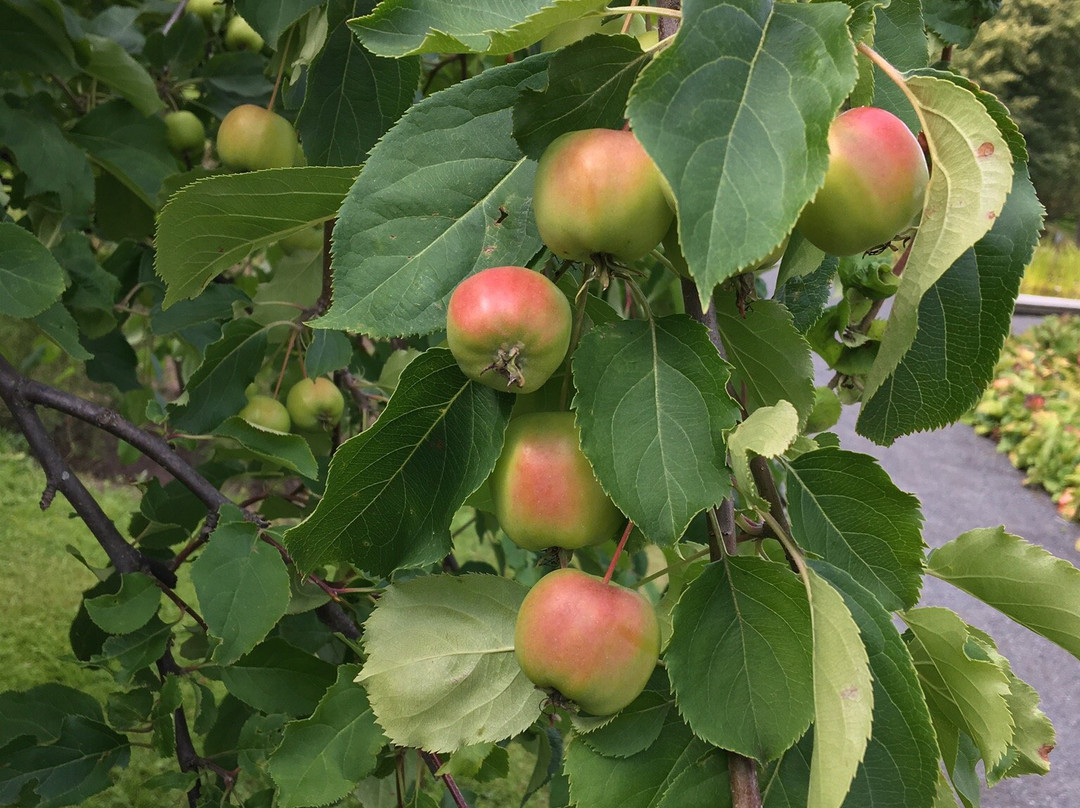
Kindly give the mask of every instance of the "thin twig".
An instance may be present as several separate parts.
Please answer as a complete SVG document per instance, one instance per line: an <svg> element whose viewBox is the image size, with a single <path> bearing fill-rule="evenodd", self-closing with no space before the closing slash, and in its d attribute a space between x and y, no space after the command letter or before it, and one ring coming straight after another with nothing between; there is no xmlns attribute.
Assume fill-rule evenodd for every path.
<svg viewBox="0 0 1080 808"><path fill-rule="evenodd" d="M184 12L186 8L188 0L181 0L176 7L162 29L162 33L167 36L173 26Z"/></svg>
<svg viewBox="0 0 1080 808"><path fill-rule="evenodd" d="M436 753L421 751L421 755L432 774L438 776L443 780L456 808L470 808L453 778L450 774L436 775L442 765L442 761Z"/></svg>
<svg viewBox="0 0 1080 808"><path fill-rule="evenodd" d="M610 582L618 561L625 547L627 541L634 527L633 521L628 521L620 540L603 579L603 583L606 584Z"/></svg>

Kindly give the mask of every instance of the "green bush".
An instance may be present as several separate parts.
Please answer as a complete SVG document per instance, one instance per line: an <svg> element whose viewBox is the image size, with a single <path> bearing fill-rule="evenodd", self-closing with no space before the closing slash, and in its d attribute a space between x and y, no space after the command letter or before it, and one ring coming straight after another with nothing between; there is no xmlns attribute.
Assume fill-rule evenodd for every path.
<svg viewBox="0 0 1080 808"><path fill-rule="evenodd" d="M1014 466L1026 472L1025 484L1042 486L1051 494L1060 514L1067 519L1077 519L1080 514L1080 351L1080 316L1050 317L1023 334L1009 339L995 372L995 378L967 419L979 434L988 435L998 442L998 450L1007 454Z"/></svg>

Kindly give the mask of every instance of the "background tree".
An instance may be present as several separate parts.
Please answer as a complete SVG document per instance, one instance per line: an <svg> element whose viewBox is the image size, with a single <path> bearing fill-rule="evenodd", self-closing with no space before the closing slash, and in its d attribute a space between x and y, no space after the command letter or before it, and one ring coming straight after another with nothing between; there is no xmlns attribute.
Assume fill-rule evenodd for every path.
<svg viewBox="0 0 1080 808"><path fill-rule="evenodd" d="M1052 0L1006 0L997 15L981 27L972 48L956 52L955 63L958 69L976 80L1005 103L1026 138L1032 155L1031 176L1051 220L1060 219L1074 222L1080 219L1080 63L1075 57L1076 44L1080 39L1080 8L1077 4Z"/></svg>

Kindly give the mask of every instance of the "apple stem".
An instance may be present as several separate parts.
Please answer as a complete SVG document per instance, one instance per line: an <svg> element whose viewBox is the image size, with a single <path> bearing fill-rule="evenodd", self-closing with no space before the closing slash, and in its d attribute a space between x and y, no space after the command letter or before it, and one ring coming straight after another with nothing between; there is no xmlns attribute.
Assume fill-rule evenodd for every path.
<svg viewBox="0 0 1080 808"><path fill-rule="evenodd" d="M633 18L631 14L627 13L625 16L620 32L622 34L627 34ZM640 0L631 0L630 7L636 7Z"/></svg>
<svg viewBox="0 0 1080 808"><path fill-rule="evenodd" d="M291 44L295 29L290 28L289 37L286 41L281 53L279 68L273 89L267 106L267 110L272 111L274 107L275 101L282 81L283 75L287 61L288 51Z"/></svg>
<svg viewBox="0 0 1080 808"><path fill-rule="evenodd" d="M603 579L604 584L609 583L613 575L617 563L621 555L630 534L634 527L633 521L628 521L625 529Z"/></svg>
<svg viewBox="0 0 1080 808"><path fill-rule="evenodd" d="M296 337L297 331L293 329L290 334L290 336L286 346L284 359L273 391L273 396L276 400L278 398L285 373L292 351Z"/></svg>
<svg viewBox="0 0 1080 808"><path fill-rule="evenodd" d="M676 19L682 19L682 14L680 10L653 6L645 6L635 7L635 4L630 6L614 7L610 7L602 9L602 13L606 15L622 15L637 14L661 16Z"/></svg>

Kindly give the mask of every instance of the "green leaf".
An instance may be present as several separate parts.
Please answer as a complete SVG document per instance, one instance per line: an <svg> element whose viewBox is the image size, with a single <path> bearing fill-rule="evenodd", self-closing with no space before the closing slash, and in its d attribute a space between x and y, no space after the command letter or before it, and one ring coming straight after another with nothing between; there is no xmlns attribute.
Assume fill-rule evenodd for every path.
<svg viewBox="0 0 1080 808"><path fill-rule="evenodd" d="M1008 533L1001 526L969 531L932 552L928 561L928 572L989 604L1020 624L1060 646L1075 657L1080 658L1080 569L1040 547Z"/></svg>
<svg viewBox="0 0 1080 808"><path fill-rule="evenodd" d="M935 33L946 43L966 48L971 45L981 24L994 16L1002 6L1002 0L922 0L927 27Z"/></svg>
<svg viewBox="0 0 1080 808"><path fill-rule="evenodd" d="M16 745L5 750L4 766L0 768L0 805L24 804L20 798L27 790L40 796L40 801L32 803L39 808L49 808L78 804L113 784L108 772L114 767L127 765L130 755L128 740L101 723L79 715L72 715L64 719L58 739L49 745Z"/></svg>
<svg viewBox="0 0 1080 808"><path fill-rule="evenodd" d="M397 57L420 53L463 52L503 54L524 48L537 41L558 25L605 6L604 0L503 0L496 4L465 5L434 0L389 0L380 4L372 14L352 21L350 25L367 48L378 55Z"/></svg>
<svg viewBox="0 0 1080 808"><path fill-rule="evenodd" d="M468 777L481 782L507 777L509 770L509 757L507 749L491 742L465 746L455 752L435 773L440 776L446 774L456 777Z"/></svg>
<svg viewBox="0 0 1080 808"><path fill-rule="evenodd" d="M1002 210L1013 181L1012 157L993 119L979 98L964 88L946 79L922 75L908 78L906 83L927 139L933 168L926 194L923 214L873 367L867 377L864 400L869 400L897 367L916 339L919 305L925 294L965 251L988 232Z"/></svg>
<svg viewBox="0 0 1080 808"><path fill-rule="evenodd" d="M631 87L641 69L650 61L651 55L643 53L637 40L631 37L598 34L564 48L551 57L548 72L548 83L542 90L528 89L523 92L513 110L513 135L521 149L528 157L538 160L545 149L555 138L572 131L593 128L621 129L625 118L625 108Z"/></svg>
<svg viewBox="0 0 1080 808"><path fill-rule="evenodd" d="M159 286L156 291L155 303L150 312L150 327L156 335L161 336L175 333L216 320L232 320L235 304L248 305L252 301L242 290L231 284L212 284L205 288L199 296L190 300L182 300L175 303L165 312L162 307L163 288ZM260 291L271 282L259 284Z"/></svg>
<svg viewBox="0 0 1080 808"><path fill-rule="evenodd" d="M103 337L85 340L86 347L93 353L93 358L87 361L85 368L87 377L93 381L114 385L121 393L144 389L137 375L138 358L124 334L118 329L108 331Z"/></svg>
<svg viewBox="0 0 1080 808"><path fill-rule="evenodd" d="M67 140L59 126L47 110L15 109L0 99L0 141L15 157L18 168L26 177L25 196L31 197L50 192L57 193L62 209L80 219L87 219L90 207L94 200L93 173L85 153ZM10 42L14 35L0 24Z"/></svg>
<svg viewBox="0 0 1080 808"><path fill-rule="evenodd" d="M522 584L496 576L473 574L461 576L435 575L393 585L383 593L365 626L364 645L368 658L358 679L366 688L379 723L392 743L439 752L455 750L466 745L496 741L521 733L538 717L545 694L535 688L521 670L514 655L514 631L518 609L527 591Z"/></svg>
<svg viewBox="0 0 1080 808"><path fill-rule="evenodd" d="M973 739L986 766L994 766L1005 754L1013 734L1014 723L1006 699L1009 692L1008 677L1001 667L990 661L971 657L968 646L971 636L967 625L951 610L938 607L923 607L905 612L903 618L911 633L909 648L936 726L941 723L960 729Z"/></svg>
<svg viewBox="0 0 1080 808"><path fill-rule="evenodd" d="M297 305L309 307L314 305L322 292L322 253L304 251L282 256L275 264L273 274L269 279L260 283L253 297L254 309L251 317L261 324L268 325L284 320L294 320L297 315Z"/></svg>
<svg viewBox="0 0 1080 808"><path fill-rule="evenodd" d="M759 495L751 473L748 453L766 457L775 457L783 453L792 443L798 435L798 415L790 402L782 401L776 405L758 408L739 424L728 438L731 462L737 487L746 502L759 510L769 510L768 503Z"/></svg>
<svg viewBox="0 0 1080 808"><path fill-rule="evenodd" d="M77 72L74 50L66 29L63 9L58 1L40 2L36 0L7 0L0 4L0 29L5 35L4 47L0 49L0 71L26 72L44 75L56 74L65 80Z"/></svg>
<svg viewBox="0 0 1080 808"><path fill-rule="evenodd" d="M231 664L262 641L285 613L290 601L289 576L279 551L259 538L259 527L246 521L223 521L212 533L208 544L193 564L190 573L203 615L212 636L222 640L213 653L213 662L223 665Z"/></svg>
<svg viewBox="0 0 1080 808"><path fill-rule="evenodd" d="M281 744L269 758L269 771L278 787L278 801L283 808L329 804L346 796L356 783L375 770L376 754L386 741L376 723L365 692L354 680L359 671L359 665L343 665L338 668L336 682L328 689L311 717L287 724Z"/></svg>
<svg viewBox="0 0 1080 808"><path fill-rule="evenodd" d="M937 786L932 808L957 808L956 798L943 772L938 774Z"/></svg>
<svg viewBox="0 0 1080 808"><path fill-rule="evenodd" d="M47 248L31 233L18 225L8 222L0 222L0 313L19 318L28 318L40 314L58 301L67 284L65 273Z"/></svg>
<svg viewBox="0 0 1080 808"><path fill-rule="evenodd" d="M678 540L695 514L718 503L730 490L723 432L734 425L739 410L726 391L729 369L709 339L706 328L682 314L653 320L621 320L595 328L583 338L573 357L573 372L577 392L573 403L582 437L582 447L605 490L650 541L668 545Z"/></svg>
<svg viewBox="0 0 1080 808"><path fill-rule="evenodd" d="M304 359L307 376L316 377L323 375L348 367L353 355L352 344L347 335L341 332L326 330L319 330L314 332L312 341L304 355Z"/></svg>
<svg viewBox="0 0 1080 808"><path fill-rule="evenodd" d="M276 0L276 2L265 2L265 0L236 0L236 11L273 47L286 28L314 7L320 5L322 0Z"/></svg>
<svg viewBox="0 0 1080 808"><path fill-rule="evenodd" d="M918 600L923 570L922 516L917 498L897 488L875 459L869 456L837 449L827 448L802 455L788 465L787 492L793 536L800 545L850 574L889 610L911 607Z"/></svg>
<svg viewBox="0 0 1080 808"><path fill-rule="evenodd" d="M168 286L163 308L167 308L178 300L196 297L216 275L244 258L250 251L332 218L359 170L355 167L333 167L307 166L210 177L189 184L172 197L160 214L156 239L157 246L155 270Z"/></svg>
<svg viewBox="0 0 1080 808"><path fill-rule="evenodd" d="M109 636L103 643L100 653L90 660L96 664L114 666L114 674L117 681L122 684L128 684L136 673L151 665L163 655L172 638L172 626L161 621L160 617L154 616L144 625L132 632L126 634Z"/></svg>
<svg viewBox="0 0 1080 808"><path fill-rule="evenodd" d="M811 609L802 582L784 566L752 557L733 557L710 565L687 587L674 610L672 635L665 659L680 712L697 736L715 745L764 762L776 758L804 733L813 716L814 706Z"/></svg>
<svg viewBox="0 0 1080 808"><path fill-rule="evenodd" d="M97 80L108 86L145 116L153 115L165 109L166 105L159 96L153 78L139 62L125 51L120 43L104 36L87 34L80 42L82 64L84 71Z"/></svg>
<svg viewBox="0 0 1080 808"><path fill-rule="evenodd" d="M97 626L109 634L126 634L142 627L157 613L161 597L161 590L149 576L141 573L129 573L121 575L121 585L119 591L114 594L107 594L86 600L85 604L88 614Z"/></svg>
<svg viewBox="0 0 1080 808"><path fill-rule="evenodd" d="M233 439L246 449L264 460L295 472L310 479L318 479L318 465L306 440L301 435L276 433L256 427L239 416L231 416L213 430L213 435Z"/></svg>
<svg viewBox="0 0 1080 808"><path fill-rule="evenodd" d="M97 106L75 123L70 134L71 139L88 152L91 159L126 187L151 209L157 210L156 198L165 178L177 171L177 161L167 147L165 123L158 117L147 117L122 99L116 99Z"/></svg>
<svg viewBox="0 0 1080 808"><path fill-rule="evenodd" d="M874 696L867 652L862 643L859 629L842 597L826 580L810 569L808 577L813 629L814 748L811 760L807 808L841 808L866 750L871 730Z"/></svg>
<svg viewBox="0 0 1080 808"><path fill-rule="evenodd" d="M78 326L68 309L58 300L44 311L33 318L35 326L74 359L80 361L90 360L94 356L80 343Z"/></svg>
<svg viewBox="0 0 1080 808"><path fill-rule="evenodd" d="M764 767L760 771L759 778L764 808L806 808L809 791L809 778L813 741L813 728L811 727L798 743L785 752L783 756L774 763ZM905 804L904 808L916 808Z"/></svg>
<svg viewBox="0 0 1080 808"><path fill-rule="evenodd" d="M418 59L387 59L374 56L359 43L345 22L371 4L365 0L333 0L328 7L327 16L331 29L328 40L308 73L304 104L297 119L297 129L303 141L305 155L310 163L320 165L352 165L373 146L412 103L420 72Z"/></svg>
<svg viewBox="0 0 1080 808"><path fill-rule="evenodd" d="M387 576L399 568L422 565L442 559L451 548L449 526L456 510L488 477L498 457L514 396L468 381L447 349L431 349L408 365L393 396L374 426L344 443L331 459L325 494L310 517L286 533L286 542L299 569L308 571L333 560L346 561L369 573Z"/></svg>
<svg viewBox="0 0 1080 808"><path fill-rule="evenodd" d="M279 638L269 638L230 666L222 669L222 679L230 693L258 710L268 713L284 713L296 717L308 715L315 710L327 689L334 682L336 675L334 666L293 646Z"/></svg>
<svg viewBox="0 0 1080 808"><path fill-rule="evenodd" d="M227 323L220 340L208 347L203 361L189 379L186 387L187 401L181 404L174 403L169 406L170 418L177 429L194 433L202 433L211 430L228 417L238 412L246 404L245 388L253 380L261 365L266 353L267 337L265 330L250 318L241 318Z"/></svg>
<svg viewBox="0 0 1080 808"><path fill-rule="evenodd" d="M799 426L804 425L815 402L813 365L809 345L796 329L791 314L778 302L758 299L742 315L738 310L734 292L722 291L714 296L718 327L728 360L734 366L737 385L745 386L748 412L788 400L795 408L799 417Z"/></svg>
<svg viewBox="0 0 1080 808"><path fill-rule="evenodd" d="M116 729L124 731L130 731L136 728L144 726L154 706L154 692L148 687L139 687L133 690L113 692L108 695L107 704L108 723Z"/></svg>
<svg viewBox="0 0 1080 808"><path fill-rule="evenodd" d="M674 705L666 675L659 667L644 691L629 705L618 712L613 718L607 719L597 728L582 726L584 720L579 718L575 725L581 740L597 753L607 758L627 758L646 750L657 740L664 728L669 713Z"/></svg>
<svg viewBox="0 0 1080 808"><path fill-rule="evenodd" d="M1024 268L1031 260L1042 219L1042 210L1024 165L1016 168L1013 189L991 231L960 257L926 293L918 305L918 329L910 349L877 391L863 403L857 423L858 433L881 445L890 445L896 437L921 430L938 428L954 421L973 406L990 381L1005 338L1010 333L1013 309Z"/></svg>
<svg viewBox="0 0 1080 808"><path fill-rule="evenodd" d="M870 741L843 805L847 808L926 808L933 797L939 755L929 712L908 650L893 624L891 615L872 594L839 568L822 561L810 561L809 565L819 577L832 584L841 595L857 626L866 651L873 683L873 721ZM808 764L805 777L809 779Z"/></svg>
<svg viewBox="0 0 1080 808"><path fill-rule="evenodd" d="M0 693L0 749L22 734L32 736L39 742L51 742L59 738L64 720L69 716L80 716L92 721L103 722L102 708L93 696L70 687L56 683L46 683L22 692L8 691Z"/></svg>
<svg viewBox="0 0 1080 808"><path fill-rule="evenodd" d="M428 333L445 328L446 303L452 290L466 277L482 269L502 265L524 265L541 247L530 205L536 164L523 158L511 134L513 105L522 89L539 86L543 80L548 56L542 55L483 71L480 75L431 96L411 108L372 151L364 169L343 203L334 233L334 299L330 310L315 325L383 336Z"/></svg>
<svg viewBox="0 0 1080 808"><path fill-rule="evenodd" d="M716 751L682 770L664 793L656 808L727 808L732 805L727 753Z"/></svg>
<svg viewBox="0 0 1080 808"><path fill-rule="evenodd" d="M1056 742L1054 729L1048 718L1039 708L1039 694L1028 684L1015 675L1008 660L998 652L993 639L984 632L969 626L969 631L973 640L983 651L986 659L995 663L1005 672L1009 682L1009 693L1006 698L1014 723L1014 732L1007 752L997 765L986 771L986 783L991 787L1004 778L1021 776L1025 774L1045 774L1050 770L1049 755Z"/></svg>
<svg viewBox="0 0 1080 808"><path fill-rule="evenodd" d="M682 772L692 767L709 754L710 747L691 732L675 711L670 711L660 735L646 750L627 758L613 758L599 755L579 739L572 740L567 753L565 770L569 776L572 804L580 808L658 808L665 794ZM722 798L720 792L713 799ZM723 801L713 805L724 806Z"/></svg>
<svg viewBox="0 0 1080 808"><path fill-rule="evenodd" d="M855 51L845 22L851 10L841 3L800 4L761 2L757 0L688 0L683 5L683 22L673 44L658 55L639 77L628 107L633 129L670 184L678 204L679 240L703 302L708 300L716 284L764 258L787 236L800 210L822 184L828 163L827 134L829 124L856 81Z"/></svg>
<svg viewBox="0 0 1080 808"><path fill-rule="evenodd" d="M826 256L817 269L806 275L798 275L788 278L783 285L778 286L773 298L791 312L792 324L799 334L805 334L823 313L831 293L831 281L838 268L838 259L834 256Z"/></svg>
<svg viewBox="0 0 1080 808"><path fill-rule="evenodd" d="M1001 779L1033 774L1042 775L1050 771L1049 755L1056 743L1056 735L1053 725L1039 707L1040 699L1038 692L1030 685L1017 677L1008 669L1010 692L1007 699L1015 724L1013 738L1010 743L1010 749L1003 761L1008 761L1008 765L998 765L987 776L987 783L992 786Z"/></svg>

